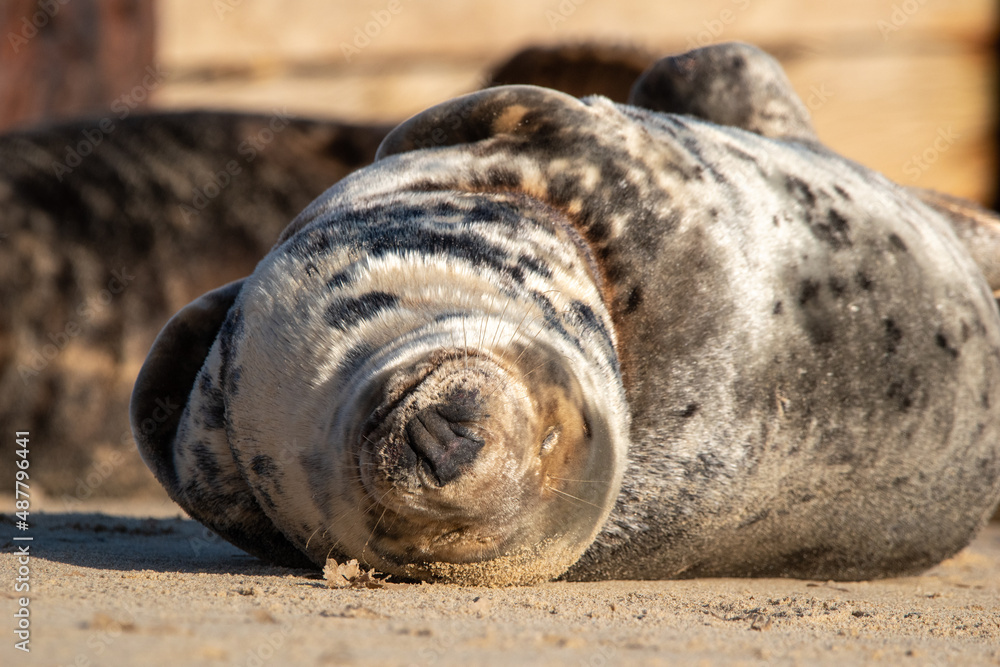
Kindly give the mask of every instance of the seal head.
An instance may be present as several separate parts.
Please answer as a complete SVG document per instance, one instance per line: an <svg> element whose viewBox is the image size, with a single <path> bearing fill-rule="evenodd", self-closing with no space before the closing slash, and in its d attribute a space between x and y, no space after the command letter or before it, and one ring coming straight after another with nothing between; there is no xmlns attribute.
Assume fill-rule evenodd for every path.
<svg viewBox="0 0 1000 667"><path fill-rule="evenodd" d="M482 584L521 584L553 578L569 567L591 543L612 509L623 475L628 427L614 333L589 248L559 211L516 194L424 193L407 181L422 177L407 155L385 160L377 173L341 183L336 207L305 212L251 276L210 299L214 320L205 323L207 307L188 307L162 333L138 381L133 408L135 424L154 407L151 396L163 373L183 371L188 379L173 378L169 386L193 385L182 419L142 438L143 453L173 496L189 512L241 547L257 541L256 554L290 563L286 551L300 552L319 566L330 556L355 558L382 571L415 578ZM170 367L162 361L184 353L179 344L208 351L200 371L192 363Z"/></svg>

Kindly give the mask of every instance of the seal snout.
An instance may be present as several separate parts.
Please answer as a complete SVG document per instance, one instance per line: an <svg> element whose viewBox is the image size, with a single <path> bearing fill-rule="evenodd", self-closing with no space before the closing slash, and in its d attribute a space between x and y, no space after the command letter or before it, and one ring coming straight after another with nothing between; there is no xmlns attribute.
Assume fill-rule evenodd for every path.
<svg viewBox="0 0 1000 667"><path fill-rule="evenodd" d="M448 403L436 404L417 412L406 425L406 441L423 468L440 487L455 480L470 467L485 444L483 438L477 435L466 424L484 415L477 404L477 395L462 392Z"/></svg>
<svg viewBox="0 0 1000 667"><path fill-rule="evenodd" d="M526 389L499 364L480 355L463 354L433 355L399 371L387 384L379 406L373 411L360 435L362 481L368 493L378 504L392 506L394 511L416 518L454 519L493 515L496 503L483 500L495 493L512 493L511 489L499 488L513 479L500 473L507 469L515 479L515 471L531 464L528 443L534 440L529 423L534 423L534 411Z"/></svg>

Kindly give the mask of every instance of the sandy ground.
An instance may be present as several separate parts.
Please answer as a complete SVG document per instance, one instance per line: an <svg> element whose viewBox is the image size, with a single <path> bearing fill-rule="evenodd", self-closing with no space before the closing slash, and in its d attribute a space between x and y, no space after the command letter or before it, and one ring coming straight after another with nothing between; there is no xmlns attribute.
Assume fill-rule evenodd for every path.
<svg viewBox="0 0 1000 667"><path fill-rule="evenodd" d="M553 583L527 588L489 589L424 584L377 590L330 590L318 574L267 566L220 540L165 501L103 502L65 511L50 502L52 512L32 511L30 530L19 532L8 514L2 518L0 663L4 665L463 665L613 665L816 664L1000 665L1000 524L991 523L968 549L922 576L870 582L822 582L776 579L715 579L645 582ZM15 593L19 565L12 551L29 544L30 654L16 650L14 630L22 593ZM11 541L10 535L31 536L33 541Z"/></svg>

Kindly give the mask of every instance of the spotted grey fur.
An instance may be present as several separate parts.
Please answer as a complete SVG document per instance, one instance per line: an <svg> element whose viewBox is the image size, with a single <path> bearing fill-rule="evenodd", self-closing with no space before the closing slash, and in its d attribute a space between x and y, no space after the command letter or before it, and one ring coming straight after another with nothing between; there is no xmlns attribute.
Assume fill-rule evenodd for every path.
<svg viewBox="0 0 1000 667"><path fill-rule="evenodd" d="M376 164L336 184L296 219L252 276L187 307L163 330L136 384L133 423L149 411L152 388L163 381L194 387L183 416L149 438L136 433L145 458L177 501L218 532L261 557L292 564L342 553L402 574L475 583L524 583L559 575L573 579L772 575L849 579L917 572L960 550L985 519L1000 495L997 404L1000 322L988 285L944 218L912 193L821 146L779 69L762 53L744 45L722 45L660 62L638 83L632 100L653 110L530 87L502 87L453 100L406 121L384 140ZM534 498L536 505L563 503L547 515L577 522L564 542L555 522L513 551L434 557L438 535L403 535L381 519L377 497L345 507L344 485L365 474L362 434L399 444L378 429L391 416L371 394L395 391L398 402L420 380L380 389L384 364L440 346L489 355L473 338L516 341L518 354L546 347L544 392L583 388L574 405L589 427L564 456L600 455L605 468L576 484L572 498ZM502 494L467 499L500 517L504 508L535 510ZM683 74L704 65L721 83L693 88ZM541 402L531 382L519 375L528 397L510 395L509 401ZM736 114L720 110L718 100L743 108ZM717 67L738 60L747 68Z"/></svg>

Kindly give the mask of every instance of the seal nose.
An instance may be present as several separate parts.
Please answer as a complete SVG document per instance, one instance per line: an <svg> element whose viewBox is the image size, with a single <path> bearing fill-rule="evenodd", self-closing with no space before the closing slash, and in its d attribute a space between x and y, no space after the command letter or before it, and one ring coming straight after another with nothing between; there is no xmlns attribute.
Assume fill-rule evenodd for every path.
<svg viewBox="0 0 1000 667"><path fill-rule="evenodd" d="M462 423L474 420L480 416L474 402L460 399L446 404L433 405L418 412L409 422L406 427L407 442L425 468L437 482L440 487L457 479L472 463L484 445L484 440L476 435Z"/></svg>

